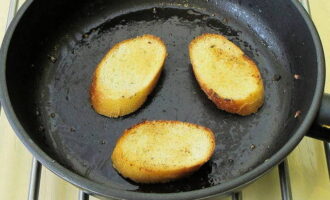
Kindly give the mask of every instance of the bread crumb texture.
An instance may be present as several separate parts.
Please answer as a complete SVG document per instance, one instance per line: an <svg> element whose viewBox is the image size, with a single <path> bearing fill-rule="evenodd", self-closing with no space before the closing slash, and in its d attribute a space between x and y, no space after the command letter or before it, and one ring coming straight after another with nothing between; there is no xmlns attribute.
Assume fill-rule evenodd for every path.
<svg viewBox="0 0 330 200"><path fill-rule="evenodd" d="M90 93L92 106L97 113L110 117L117 117L129 114L135 111L144 103L148 96L155 86L159 78L167 54L165 45L160 38L152 35L145 35L123 41L117 44L106 54L97 67L93 77Z"/></svg>
<svg viewBox="0 0 330 200"><path fill-rule="evenodd" d="M187 176L197 170L211 158L215 148L215 138L213 133L210 129L197 125L189 123L176 121L146 121L136 125L129 129L125 130L123 134L118 140L112 155L112 160L114 168L122 175L136 182L143 183L151 183L166 182Z"/></svg>
<svg viewBox="0 0 330 200"><path fill-rule="evenodd" d="M248 115L256 112L262 106L264 99L264 88L262 78L257 66L251 59L246 56L242 50L233 43L223 36L216 34L203 34L192 41L189 46L189 54L195 76L202 89L207 95L216 105L220 109L241 115Z"/></svg>

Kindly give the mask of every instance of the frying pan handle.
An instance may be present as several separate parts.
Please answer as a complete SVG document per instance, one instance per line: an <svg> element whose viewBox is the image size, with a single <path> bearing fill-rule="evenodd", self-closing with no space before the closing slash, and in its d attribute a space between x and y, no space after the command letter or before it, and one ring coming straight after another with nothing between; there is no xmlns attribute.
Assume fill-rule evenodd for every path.
<svg viewBox="0 0 330 200"><path fill-rule="evenodd" d="M325 141L330 142L330 94L324 94L321 104L319 112L315 121L307 135L308 136Z"/></svg>

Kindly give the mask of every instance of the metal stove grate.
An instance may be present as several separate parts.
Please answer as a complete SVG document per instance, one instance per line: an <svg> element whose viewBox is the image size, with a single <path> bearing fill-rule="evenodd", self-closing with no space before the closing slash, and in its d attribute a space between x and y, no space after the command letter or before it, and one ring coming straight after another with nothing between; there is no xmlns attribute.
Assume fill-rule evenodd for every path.
<svg viewBox="0 0 330 200"><path fill-rule="evenodd" d="M38 200L39 190L39 186L41 174L42 166L35 158L33 158L31 171L30 174L30 180L28 194L28 200ZM282 163L280 163L278 167L280 183L282 200L292 200L292 195L290 181L288 166L286 158ZM18 8L18 0L10 0L10 5L8 15L6 29L9 25L16 13ZM325 150L328 169L330 175L330 143L325 142L324 145ZM89 200L89 195L83 191L79 190L78 200ZM232 200L243 200L242 193L240 192L236 192L232 194ZM308 0L299 0L304 7L308 13L310 13L310 9Z"/></svg>

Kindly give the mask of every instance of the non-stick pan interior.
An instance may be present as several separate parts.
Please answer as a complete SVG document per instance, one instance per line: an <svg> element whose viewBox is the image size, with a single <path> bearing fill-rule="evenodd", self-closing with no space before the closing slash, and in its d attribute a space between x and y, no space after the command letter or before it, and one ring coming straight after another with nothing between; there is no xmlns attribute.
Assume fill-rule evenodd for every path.
<svg viewBox="0 0 330 200"><path fill-rule="evenodd" d="M288 20L290 16L298 15L291 5L284 0L279 2L243 1L136 1L131 0L111 1L82 1L76 4L64 1L35 1L24 16L15 33L8 56L7 78L10 97L17 115L24 127L43 150L64 166L94 181L124 190L164 193L196 190L223 183L239 176L253 169L268 159L284 145L304 116L304 109L308 108L310 96L314 91L316 69L308 66L315 66L315 51L305 55L306 49L313 47L306 26L301 19ZM187 121L208 127L216 133L217 144L215 153L211 160L196 173L187 178L172 183L144 185L134 183L122 177L113 169L110 157L116 141L124 130L141 121L158 119ZM94 112L89 101L89 89L93 72L99 61L112 46L123 40L144 34L153 34L163 39L167 47L168 55L159 83L142 108L130 115L116 119L107 118ZM188 54L188 44L195 37L204 33L218 33L224 35L240 47L251 58L257 63L264 81L266 94L264 106L255 114L243 117L227 113L217 109L201 90L193 75ZM280 17L277 10L282 9Z"/></svg>

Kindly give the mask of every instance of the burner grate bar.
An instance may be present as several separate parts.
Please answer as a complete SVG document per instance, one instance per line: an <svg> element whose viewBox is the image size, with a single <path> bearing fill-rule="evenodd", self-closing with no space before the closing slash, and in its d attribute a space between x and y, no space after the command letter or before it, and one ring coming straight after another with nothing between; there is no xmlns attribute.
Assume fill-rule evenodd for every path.
<svg viewBox="0 0 330 200"><path fill-rule="evenodd" d="M282 163L280 163L278 167L281 191L282 200L292 200L292 196L290 180L288 166L286 158Z"/></svg>
<svg viewBox="0 0 330 200"><path fill-rule="evenodd" d="M81 190L79 190L78 200L89 200L89 195L83 191Z"/></svg>
<svg viewBox="0 0 330 200"><path fill-rule="evenodd" d="M36 158L33 158L32 163L31 171L30 175L30 179L28 195L28 200L38 200L40 184L42 165L38 162Z"/></svg>
<svg viewBox="0 0 330 200"><path fill-rule="evenodd" d="M14 17L17 11L18 7L18 0L10 0L10 2L8 14L7 18L6 29L9 27L10 23Z"/></svg>
<svg viewBox="0 0 330 200"><path fill-rule="evenodd" d="M309 0L299 0L299 1L308 13L311 14L310 9Z"/></svg>
<svg viewBox="0 0 330 200"><path fill-rule="evenodd" d="M330 177L330 143L324 142L324 146L325 150L326 158L328 169L329 179Z"/></svg>
<svg viewBox="0 0 330 200"><path fill-rule="evenodd" d="M236 192L232 194L232 200L243 200L242 193L243 192Z"/></svg>

